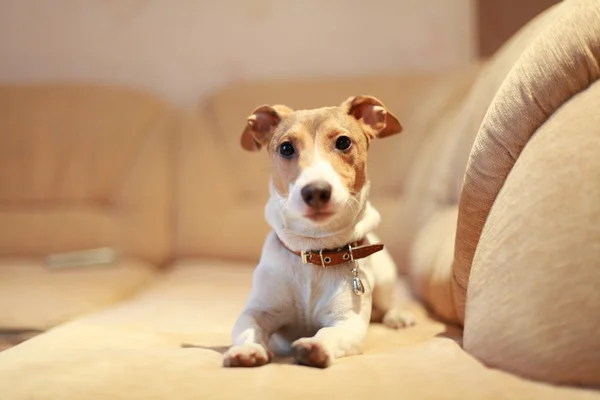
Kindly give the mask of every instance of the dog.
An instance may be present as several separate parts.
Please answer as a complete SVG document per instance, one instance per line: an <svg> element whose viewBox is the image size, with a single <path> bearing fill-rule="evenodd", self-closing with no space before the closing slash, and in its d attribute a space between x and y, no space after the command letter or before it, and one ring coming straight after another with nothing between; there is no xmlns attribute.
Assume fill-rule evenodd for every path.
<svg viewBox="0 0 600 400"><path fill-rule="evenodd" d="M292 355L297 364L325 369L337 358L361 354L369 322L382 322L393 329L413 325L415 321L412 314L396 307L394 296L397 274L394 262L373 232L380 222L380 215L368 201L367 154L371 141L400 133L403 129L396 117L374 96L355 96L347 99L339 106L297 111L282 105L264 105L255 109L249 117L241 138L241 146L248 151L257 151L265 147L271 160L270 198L265 208L266 219L272 229L264 244L260 261L253 274L252 284L247 302L232 331L232 345L224 354L223 367L253 367L265 365L276 355Z"/></svg>

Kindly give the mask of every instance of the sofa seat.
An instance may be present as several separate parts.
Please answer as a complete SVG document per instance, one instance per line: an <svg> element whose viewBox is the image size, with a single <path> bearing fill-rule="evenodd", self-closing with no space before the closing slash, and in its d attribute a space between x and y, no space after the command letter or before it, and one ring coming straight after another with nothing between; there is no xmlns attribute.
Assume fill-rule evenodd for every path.
<svg viewBox="0 0 600 400"><path fill-rule="evenodd" d="M13 400L28 399L179 399L246 399L367 398L374 395L378 398L490 399L495 398L526 399L536 398L569 399L600 399L600 394L576 389L558 388L525 380L506 373L487 368L465 353L454 339L461 333L430 318L417 302L409 301L409 305L417 314L418 326L396 332L379 325L371 326L363 355L338 359L330 369L320 370L293 365L287 358L257 369L225 369L221 367L221 355L229 344L229 331L243 305L251 283L252 265L208 260L187 260L176 264L135 297L103 311L73 320L1 353L0 374L0 398Z"/></svg>
<svg viewBox="0 0 600 400"><path fill-rule="evenodd" d="M9 333L11 338L4 346L0 345L0 349L27 332L43 331L74 318L103 309L130 297L154 279L158 274L158 268L146 262L131 258L122 259L111 264L83 267L61 268L51 269L46 267L43 261L35 258L6 258L0 258L0 319L1 325L0 340L2 344L3 332Z"/></svg>

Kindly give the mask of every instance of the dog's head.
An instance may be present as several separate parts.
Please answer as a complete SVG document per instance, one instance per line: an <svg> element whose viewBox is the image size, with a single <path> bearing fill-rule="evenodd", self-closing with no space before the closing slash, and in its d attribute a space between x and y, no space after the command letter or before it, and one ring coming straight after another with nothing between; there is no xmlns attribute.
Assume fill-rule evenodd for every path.
<svg viewBox="0 0 600 400"><path fill-rule="evenodd" d="M249 117L241 138L241 146L247 151L257 151L265 146L272 161L272 184L277 196L282 197L282 209L287 219L302 219L312 226L322 226L339 218L350 217L359 211L357 200L367 182L367 152L371 140L390 136L401 132L403 127L378 99L368 96L350 97L339 106L297 111L281 105L258 107Z"/></svg>

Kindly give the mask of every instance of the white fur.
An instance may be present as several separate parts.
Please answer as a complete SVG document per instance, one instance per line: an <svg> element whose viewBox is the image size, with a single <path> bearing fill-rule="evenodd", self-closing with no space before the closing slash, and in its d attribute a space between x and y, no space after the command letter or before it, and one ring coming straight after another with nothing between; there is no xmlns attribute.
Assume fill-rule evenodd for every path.
<svg viewBox="0 0 600 400"><path fill-rule="evenodd" d="M302 263L300 258L282 246L277 236L290 248L297 251L341 247L365 237L372 243L378 241L372 232L380 222L380 215L367 200L370 184L366 184L357 198L352 199L334 169L317 155L314 164L304 170L290 190L288 198L280 197L271 183L270 188L271 197L265 209L265 216L273 230L266 239L260 261L254 273L252 287L246 304L232 331L233 345L225 355L224 366L257 366L268 362L270 358L267 349L281 354L294 350L308 359L300 360L315 366L327 366L335 358L361 353L373 306L393 323L411 324L411 319L405 314L391 314L396 277L396 267L386 250L359 261L359 276L365 288L364 296L356 296L352 289L351 263L324 268ZM333 186L331 204L337 212L329 221L317 224L301 216L304 211L300 190L306 183L323 178Z"/></svg>
<svg viewBox="0 0 600 400"><path fill-rule="evenodd" d="M295 219L300 218L309 210L301 195L302 188L307 184L319 180L323 180L329 183L332 187L332 193L330 201L328 203L326 211L338 211L346 206L350 196L337 173L334 169L320 154L316 146L313 155L313 161L311 165L304 169L294 183L290 185L289 192L289 199L286 205L287 209L285 214L288 219Z"/></svg>

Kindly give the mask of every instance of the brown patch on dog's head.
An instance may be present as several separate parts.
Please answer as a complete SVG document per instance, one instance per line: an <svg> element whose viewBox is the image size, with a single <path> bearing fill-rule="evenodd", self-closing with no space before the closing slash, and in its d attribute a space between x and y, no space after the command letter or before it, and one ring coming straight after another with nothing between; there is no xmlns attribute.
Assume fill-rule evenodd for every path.
<svg viewBox="0 0 600 400"><path fill-rule="evenodd" d="M258 151L268 143L275 129L281 121L282 116L293 113L293 110L286 106L280 105L270 106L266 104L255 109L251 115L247 119L247 123L241 137L241 144L244 149L248 151Z"/></svg>
<svg viewBox="0 0 600 400"><path fill-rule="evenodd" d="M343 184L350 194L355 195L360 192L367 180L366 161L370 141L375 138L382 138L401 132L403 127L378 99L370 96L357 96L349 98L339 106L295 111L285 106L262 106L256 109L248 119L247 125L242 135L242 147L249 151L258 151L262 146L266 147L273 163L273 183L280 196L287 196L290 185L294 184L304 169L312 165L317 159L328 162L339 176ZM293 155L286 155L290 145L293 150ZM350 146L346 150L342 145L349 142Z"/></svg>
<svg viewBox="0 0 600 400"><path fill-rule="evenodd" d="M365 133L371 138L382 138L397 134L403 131L403 127L395 116L388 111L381 101L371 96L355 96L347 99L342 105L350 115L354 116L361 124Z"/></svg>

